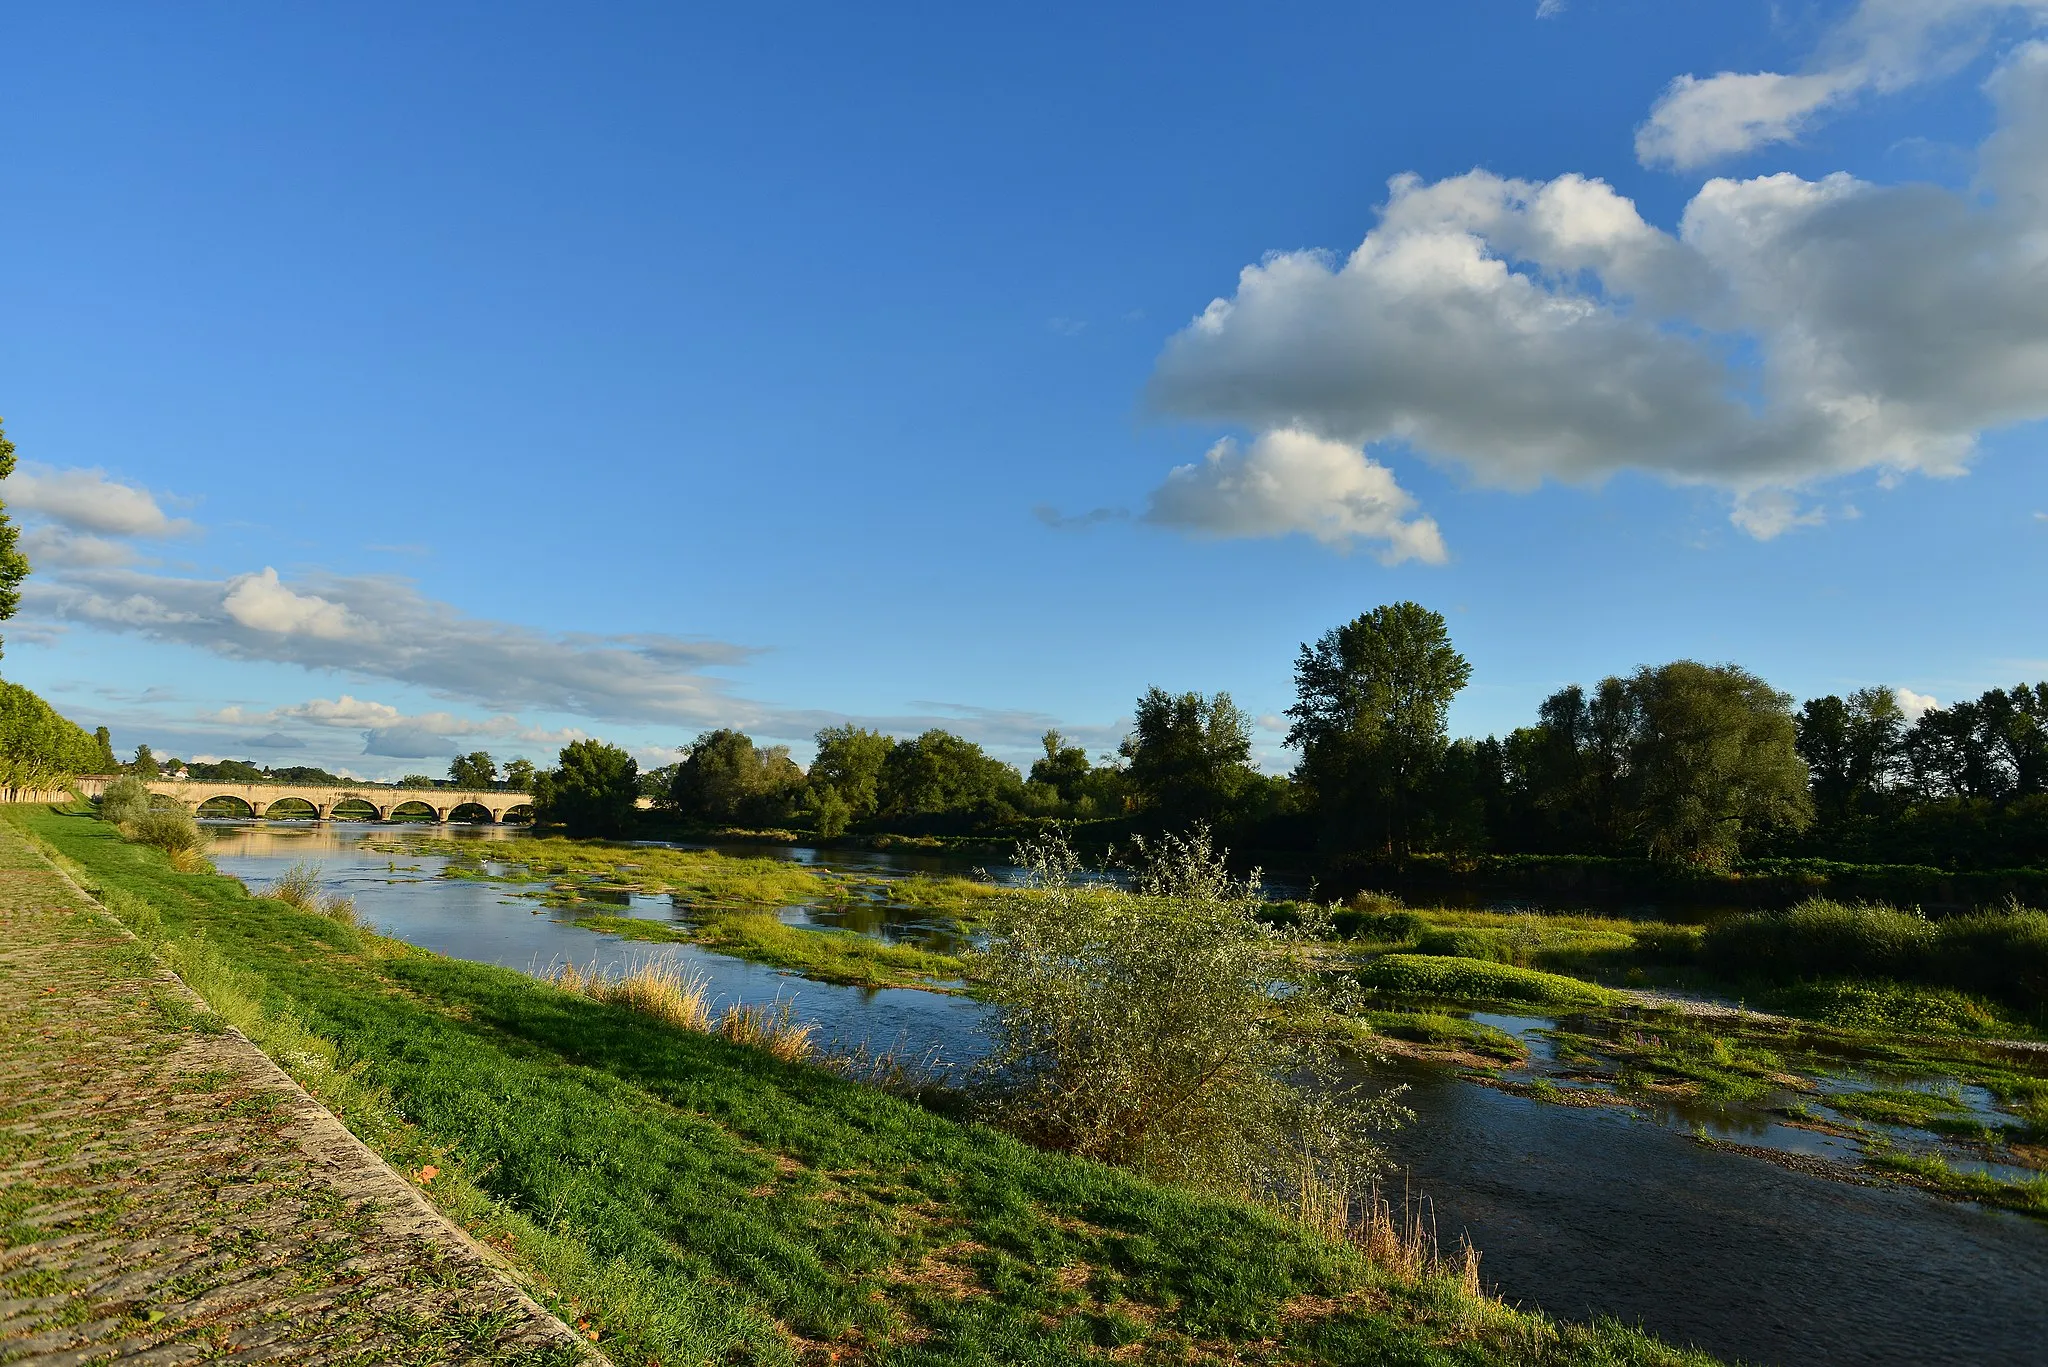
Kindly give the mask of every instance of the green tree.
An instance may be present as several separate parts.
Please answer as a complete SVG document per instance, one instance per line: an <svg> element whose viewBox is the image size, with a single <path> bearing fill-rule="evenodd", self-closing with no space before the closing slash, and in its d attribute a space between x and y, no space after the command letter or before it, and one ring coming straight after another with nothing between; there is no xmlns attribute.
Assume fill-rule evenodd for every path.
<svg viewBox="0 0 2048 1367"><path fill-rule="evenodd" d="M129 772L145 780L158 777L160 771L158 762L149 746L144 743L137 745L133 761L127 767Z"/></svg>
<svg viewBox="0 0 2048 1367"><path fill-rule="evenodd" d="M18 685L0 682L0 789L40 791L61 787L78 775L92 771L100 756L96 737L54 711L40 696Z"/></svg>
<svg viewBox="0 0 2048 1367"><path fill-rule="evenodd" d="M94 772L102 774L111 774L118 771L119 763L113 749L110 732L106 726L99 726L93 734L98 751L94 764Z"/></svg>
<svg viewBox="0 0 2048 1367"><path fill-rule="evenodd" d="M785 816L803 786L803 774L782 746L760 748L743 732L724 728L700 734L676 769L668 794L669 804L686 819L713 824L779 820Z"/></svg>
<svg viewBox="0 0 2048 1367"><path fill-rule="evenodd" d="M1803 830L1813 819L1807 767L1798 752L1790 698L1740 667L1681 660L1657 668L1641 667L1626 683L1637 707L1637 726L1628 748L1628 806L1635 839L1654 858L1723 868L1738 858L1745 844L1774 829Z"/></svg>
<svg viewBox="0 0 2048 1367"><path fill-rule="evenodd" d="M986 754L978 744L935 727L911 739L894 741L885 760L880 785L879 800L884 814L901 817L929 817L948 814L971 815L995 822L1014 818L1023 802L1023 779L1015 768Z"/></svg>
<svg viewBox="0 0 2048 1367"><path fill-rule="evenodd" d="M508 761L505 767L505 780L508 787L515 791L532 792L536 774L536 767L531 760L520 757Z"/></svg>
<svg viewBox="0 0 2048 1367"><path fill-rule="evenodd" d="M449 777L453 785L458 789L481 790L492 788L497 779L497 765L494 757L487 752L477 751L454 759L449 766Z"/></svg>
<svg viewBox="0 0 2048 1367"><path fill-rule="evenodd" d="M1906 721L1893 692L1889 688L1873 687L1856 691L1846 699L1833 695L1807 701L1794 721L1796 750L1808 766L1812 799L1818 817L1825 826L1835 826L1854 817L1874 815L1884 803L1903 770Z"/></svg>
<svg viewBox="0 0 2048 1367"><path fill-rule="evenodd" d="M1127 779L1141 801L1165 825L1182 829L1195 823L1221 823L1233 816L1238 799L1260 777L1250 763L1252 719L1223 691L1210 698L1196 692L1171 694L1154 685L1136 701L1133 729L1118 751L1127 762Z"/></svg>
<svg viewBox="0 0 2048 1367"><path fill-rule="evenodd" d="M1070 806L1076 804L1082 796L1091 771L1091 766L1085 749L1079 746L1069 746L1064 736L1057 729L1048 729L1042 737L1043 757L1033 763L1029 776L1031 782L1044 784L1055 792L1061 802Z"/></svg>
<svg viewBox="0 0 2048 1367"><path fill-rule="evenodd" d="M624 749L593 739L572 742L561 750L556 768L534 777L536 820L562 826L573 836L617 836L626 833L633 823L638 792L638 765Z"/></svg>
<svg viewBox="0 0 2048 1367"><path fill-rule="evenodd" d="M807 773L822 822L828 791L844 809L847 824L872 818L880 808L882 775L893 741L881 732L850 725L820 729L815 735L817 752Z"/></svg>
<svg viewBox="0 0 2048 1367"><path fill-rule="evenodd" d="M18 611L21 581L30 573L29 563L19 547L19 530L7 515L5 502L0 502L0 620L10 619ZM0 482L11 476L16 466L16 447L4 434L4 419L0 419Z"/></svg>
<svg viewBox="0 0 2048 1367"><path fill-rule="evenodd" d="M418 774L407 774L400 779L397 786L404 789L430 789L438 786L437 780L428 775Z"/></svg>
<svg viewBox="0 0 2048 1367"><path fill-rule="evenodd" d="M1406 601L1374 609L1302 646L1295 668L1297 700L1287 711L1293 722L1286 741L1303 753L1297 777L1313 795L1325 818L1326 836L1345 848L1368 844L1397 859L1409 851L1421 809L1437 779L1436 769L1448 746L1447 719L1450 702L1470 679L1470 665L1452 646L1443 615Z"/></svg>

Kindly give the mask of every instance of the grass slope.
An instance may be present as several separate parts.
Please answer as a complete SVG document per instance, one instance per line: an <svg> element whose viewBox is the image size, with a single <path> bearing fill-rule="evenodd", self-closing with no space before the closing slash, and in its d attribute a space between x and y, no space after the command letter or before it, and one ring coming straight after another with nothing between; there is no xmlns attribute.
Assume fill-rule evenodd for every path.
<svg viewBox="0 0 2048 1367"><path fill-rule="evenodd" d="M1039 1153L987 1129L950 1122L871 1088L565 993L510 971L445 959L249 893L230 878L171 872L158 853L121 842L104 824L40 808L0 809L63 856L232 1021L259 1040L391 1160L415 1173L445 1209L503 1252L622 1364L852 1362L1047 1363L1135 1357L1139 1360L1387 1364L1706 1363L1614 1325L1558 1326L1462 1295L1447 1280L1408 1283L1371 1265L1356 1248L1310 1236L1253 1207L1150 1184L1109 1168Z"/></svg>

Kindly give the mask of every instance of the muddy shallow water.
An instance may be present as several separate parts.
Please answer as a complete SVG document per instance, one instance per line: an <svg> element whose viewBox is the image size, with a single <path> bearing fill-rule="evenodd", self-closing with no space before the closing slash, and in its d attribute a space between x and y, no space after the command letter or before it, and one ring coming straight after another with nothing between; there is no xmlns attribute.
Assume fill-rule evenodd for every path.
<svg viewBox="0 0 2048 1367"><path fill-rule="evenodd" d="M1513 1301L1574 1319L1608 1314L1728 1357L1762 1364L2048 1364L2048 1223L1898 1189L1849 1185L1693 1142L1692 1127L1745 1144L1809 1145L1819 1157L1853 1157L1854 1144L1725 1107L1703 1114L1677 1105L1647 1117L1616 1108L1554 1105L1414 1066L1373 1071L1373 1082L1404 1081L1416 1119L1389 1142L1412 1190L1428 1195L1445 1245L1466 1231L1482 1253L1482 1277ZM380 931L446 954L538 973L561 961L612 967L670 955L705 973L725 1002L792 1001L797 1018L818 1022L821 1041L973 1058L983 1007L967 998L910 990L871 991L820 984L691 946L625 942L575 926L573 911L544 907L505 884L436 878L444 861L360 850L364 837L389 841L402 827L217 826L216 865L259 886L296 861L319 862L328 888L353 894L363 918ZM785 909L783 918L944 948L952 930L929 916L885 906ZM917 859L875 854L825 860L793 850L788 857L881 875L939 871ZM1478 1019L1523 1038L1542 1065L1545 1018L1483 1015ZM632 896L606 910L668 921L679 914L666 898ZM476 832L480 838L524 838L502 829Z"/></svg>

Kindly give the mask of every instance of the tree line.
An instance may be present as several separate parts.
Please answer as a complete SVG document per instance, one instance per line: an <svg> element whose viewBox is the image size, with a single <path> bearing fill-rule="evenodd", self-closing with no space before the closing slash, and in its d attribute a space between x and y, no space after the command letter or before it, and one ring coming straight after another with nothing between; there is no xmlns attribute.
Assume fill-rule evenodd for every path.
<svg viewBox="0 0 2048 1367"><path fill-rule="evenodd" d="M643 796L669 820L696 827L797 828L816 834L1017 835L1056 821L1105 836L1206 824L1239 849L1314 853L1325 867L1394 863L1429 852L1626 856L1715 869L1762 856L1801 856L1952 867L2019 867L2048 862L2048 682L1998 690L1908 719L1892 689L1873 687L1802 704L1739 665L1679 660L1557 690L1506 737L1450 738L1448 709L1472 676L1440 613L1406 601L1376 608L1300 647L1286 742L1299 759L1288 775L1263 774L1252 762L1252 719L1227 695L1150 688L1136 700L1132 729L1115 751L1094 756L1053 730L1027 771L992 756L973 741L937 728L905 738L850 725L821 729L810 767L734 728L702 732L676 763L642 773L622 749L578 741L534 785L541 814L589 829L622 828Z"/></svg>

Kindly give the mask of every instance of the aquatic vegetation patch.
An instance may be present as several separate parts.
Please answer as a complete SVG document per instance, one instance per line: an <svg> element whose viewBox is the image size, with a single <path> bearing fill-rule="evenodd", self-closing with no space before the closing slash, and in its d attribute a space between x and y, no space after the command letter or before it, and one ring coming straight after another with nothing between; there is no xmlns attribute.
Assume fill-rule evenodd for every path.
<svg viewBox="0 0 2048 1367"><path fill-rule="evenodd" d="M1957 1168L1940 1155L1915 1153L1880 1146L1865 1155L1864 1164L1873 1170L1905 1179L1913 1185L1943 1195L2048 1217L2048 1174L2026 1181L2008 1181L1987 1173Z"/></svg>
<svg viewBox="0 0 2048 1367"><path fill-rule="evenodd" d="M926 987L960 980L966 967L959 958L846 931L789 926L769 912L725 911L704 914L682 923L603 914L581 915L575 919L578 926L636 941L700 944L706 948L773 967L786 969L818 981L865 987Z"/></svg>
<svg viewBox="0 0 2048 1367"><path fill-rule="evenodd" d="M1489 961L1412 953L1392 953L1376 957L1356 971L1360 985L1377 993L1451 1001L1506 1002L1558 1007L1595 1006L1617 1001L1612 991L1573 978Z"/></svg>

